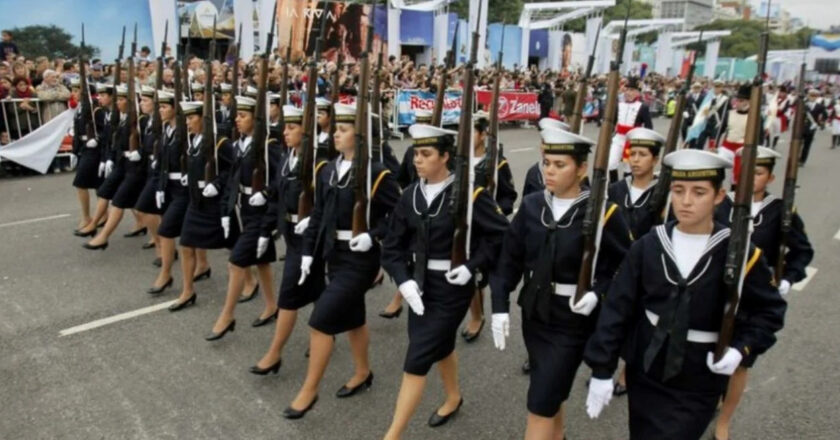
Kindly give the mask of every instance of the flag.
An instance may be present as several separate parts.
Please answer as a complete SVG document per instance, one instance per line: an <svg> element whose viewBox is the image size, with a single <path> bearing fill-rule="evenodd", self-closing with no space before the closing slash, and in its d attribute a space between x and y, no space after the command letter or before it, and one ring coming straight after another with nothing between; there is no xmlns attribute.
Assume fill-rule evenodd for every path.
<svg viewBox="0 0 840 440"><path fill-rule="evenodd" d="M72 126L75 110L68 109L34 131L20 139L0 148L0 157L45 174L61 145L63 139Z"/></svg>
<svg viewBox="0 0 840 440"><path fill-rule="evenodd" d="M707 93L695 117L691 126L690 126L686 135L686 142L689 142L700 137L700 135L705 131L707 120L711 110L712 100L712 93Z"/></svg>

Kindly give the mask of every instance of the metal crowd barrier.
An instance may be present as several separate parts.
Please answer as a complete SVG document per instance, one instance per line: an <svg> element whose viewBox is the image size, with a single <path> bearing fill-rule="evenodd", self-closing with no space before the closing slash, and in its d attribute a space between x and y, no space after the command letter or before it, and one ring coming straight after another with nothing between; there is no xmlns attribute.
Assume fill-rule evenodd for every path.
<svg viewBox="0 0 840 440"><path fill-rule="evenodd" d="M36 98L7 98L0 100L0 147L23 138L57 115L52 113L48 104L55 101L46 101ZM69 158L71 150L63 147L56 153L56 158ZM24 109L24 103L28 103L27 106L33 109ZM0 157L0 163L5 162Z"/></svg>

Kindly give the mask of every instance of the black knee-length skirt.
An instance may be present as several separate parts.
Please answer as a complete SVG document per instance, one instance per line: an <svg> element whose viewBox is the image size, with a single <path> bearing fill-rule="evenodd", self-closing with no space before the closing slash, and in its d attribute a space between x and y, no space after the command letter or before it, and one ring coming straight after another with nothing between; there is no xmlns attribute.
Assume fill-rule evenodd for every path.
<svg viewBox="0 0 840 440"><path fill-rule="evenodd" d="M210 198L203 197L199 202L190 200L184 219L179 241L181 246L203 249L213 249L230 248L235 243L239 233L237 221L232 222L228 238L224 238L224 230L221 224L221 195Z"/></svg>
<svg viewBox="0 0 840 440"><path fill-rule="evenodd" d="M297 236L289 236L295 234L290 230L284 236L286 243L286 252L282 277L277 302L279 309L290 310L297 310L317 300L326 286L324 262L320 259L314 260L309 275L303 285L299 285L301 257L300 248L301 237ZM293 224L288 224L288 229L293 229Z"/></svg>
<svg viewBox="0 0 840 440"><path fill-rule="evenodd" d="M100 160L100 155L98 149L86 149L81 152L76 169L76 173L73 182L74 187L82 189L97 189L102 183L103 179L99 177L98 173Z"/></svg>
<svg viewBox="0 0 840 440"><path fill-rule="evenodd" d="M103 181L97 190L97 197L107 200L112 200L125 176L125 167L120 165L115 165L111 173Z"/></svg>
<svg viewBox="0 0 840 440"><path fill-rule="evenodd" d="M133 167L129 165L124 177L112 199L112 205L121 209L129 209L134 207L142 191L145 181L145 173L138 167Z"/></svg>
<svg viewBox="0 0 840 440"><path fill-rule="evenodd" d="M188 188L181 185L179 181L174 180L170 180L167 185L165 193L165 198L166 204L159 228L158 233L161 237L174 239L180 236L189 201Z"/></svg>
<svg viewBox="0 0 840 440"><path fill-rule="evenodd" d="M409 343L404 364L404 372L411 374L425 376L429 371L434 363L446 358L454 351L457 332L460 324L466 314L474 292L474 284L470 283L464 286L457 286L449 284L444 277L445 272L427 270L426 273L422 299L424 306L424 313L421 317L409 309L408 322L408 331Z"/></svg>
<svg viewBox="0 0 840 440"><path fill-rule="evenodd" d="M247 197L240 198L244 202L240 207L237 215L231 217L231 229L234 222L240 222L241 232L233 247L229 258L229 262L240 267L247 267L259 264L269 264L277 260L275 245L273 240L269 240L268 250L258 259L256 254L258 241L262 233L262 225L263 217L267 209L267 206L257 207L249 206Z"/></svg>
<svg viewBox="0 0 840 440"><path fill-rule="evenodd" d="M151 170L148 171L145 183L134 207L139 212L147 214L162 215L163 210L157 208L155 197L155 195L159 187L159 176Z"/></svg>
<svg viewBox="0 0 840 440"><path fill-rule="evenodd" d="M327 277L329 282L316 301L309 322L310 327L327 334L334 335L360 327L366 323L365 293L369 290L378 274L380 265L380 253L378 247L364 253L353 252L348 249L334 249L331 253L327 262ZM336 242L336 247L346 247L346 242Z"/></svg>

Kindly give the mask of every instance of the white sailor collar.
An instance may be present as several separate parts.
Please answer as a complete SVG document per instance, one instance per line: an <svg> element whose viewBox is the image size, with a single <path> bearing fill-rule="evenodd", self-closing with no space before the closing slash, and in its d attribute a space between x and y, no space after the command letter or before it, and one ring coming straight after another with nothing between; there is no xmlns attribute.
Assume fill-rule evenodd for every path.
<svg viewBox="0 0 840 440"><path fill-rule="evenodd" d="M658 177L655 176L647 187L643 189L643 193L635 203L632 202L630 194L632 186L632 175L625 176L624 182L627 188L627 192L625 196L624 205L625 208L638 208L643 206L646 204L652 193L651 189L655 187L658 181Z"/></svg>
<svg viewBox="0 0 840 440"><path fill-rule="evenodd" d="M568 228L577 216L579 212L585 212L586 207L585 204L590 195L589 189L582 189L580 194L574 200L568 209L558 221L556 221L557 228ZM552 200L553 194L547 189L543 189L543 204L540 216L541 221L544 226L549 227L553 219Z"/></svg>
<svg viewBox="0 0 840 440"><path fill-rule="evenodd" d="M445 205L444 200L444 196L454 181L455 177L454 173L451 173L444 182L442 190L435 196L430 205L427 205L426 201L425 192L426 183L425 179L420 178L414 188L412 196L413 211L418 215L422 215L422 211L428 211L429 217L435 217L440 213L443 206ZM432 212L433 208L437 203L437 208ZM418 198L420 202L423 205L418 204Z"/></svg>
<svg viewBox="0 0 840 440"><path fill-rule="evenodd" d="M653 228L663 250L661 257L661 261L664 273L668 282L674 285L679 285L679 280L684 279L681 275L678 267L676 256L671 238L671 235L677 223L675 220L666 224L656 226ZM731 232L730 228L724 227L717 223L715 223L711 234L701 255L692 269L686 281L686 285L691 285L701 278L703 274L707 271L711 261L711 252L714 250L730 236ZM676 275L672 276L666 263L666 257L671 261L671 265Z"/></svg>

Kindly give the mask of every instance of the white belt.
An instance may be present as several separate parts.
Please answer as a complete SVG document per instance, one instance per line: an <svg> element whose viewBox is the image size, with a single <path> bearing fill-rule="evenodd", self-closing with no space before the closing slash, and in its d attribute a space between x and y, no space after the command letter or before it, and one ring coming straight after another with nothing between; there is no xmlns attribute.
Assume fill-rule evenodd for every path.
<svg viewBox="0 0 840 440"><path fill-rule="evenodd" d="M130 157L132 152L130 151L126 151L124 152L123 153L123 157L128 158Z"/></svg>
<svg viewBox="0 0 840 440"><path fill-rule="evenodd" d="M286 221L289 222L294 223L298 223L299 221L299 216L296 214L287 214L286 217Z"/></svg>
<svg viewBox="0 0 840 440"><path fill-rule="evenodd" d="M719 337L719 333L715 332L695 330L689 329L687 333L687 341L697 343L716 343ZM649 321L654 327L657 325L659 318L658 314L645 309L645 313Z"/></svg>
<svg viewBox="0 0 840 440"><path fill-rule="evenodd" d="M248 186L245 186L240 184L239 186L240 192L241 192L247 195L252 195L253 191L253 188Z"/></svg>
<svg viewBox="0 0 840 440"><path fill-rule="evenodd" d="M350 230L337 230L336 233L336 238L341 241L348 241L352 239L353 238L352 231Z"/></svg>
<svg viewBox="0 0 840 440"><path fill-rule="evenodd" d="M427 270L438 271L449 271L451 268L451 260L435 259L428 259L427 262Z"/></svg>
<svg viewBox="0 0 840 440"><path fill-rule="evenodd" d="M179 173L175 172L173 173L168 173L168 179L171 180L179 180L183 177L182 173Z"/></svg>
<svg viewBox="0 0 840 440"><path fill-rule="evenodd" d="M197 182L197 186L202 189L206 187L207 183L206 181L201 180Z"/></svg>
<svg viewBox="0 0 840 440"><path fill-rule="evenodd" d="M554 293L559 296L570 297L574 296L578 285L572 284L554 284Z"/></svg>

